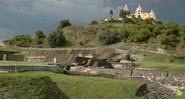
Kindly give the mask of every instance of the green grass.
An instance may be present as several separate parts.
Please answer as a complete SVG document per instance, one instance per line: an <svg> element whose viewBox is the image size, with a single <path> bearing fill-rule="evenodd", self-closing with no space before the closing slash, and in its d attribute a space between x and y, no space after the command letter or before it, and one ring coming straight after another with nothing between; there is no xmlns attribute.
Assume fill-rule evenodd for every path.
<svg viewBox="0 0 185 99"><path fill-rule="evenodd" d="M7 87L12 89L11 90L5 91L5 93L10 92L8 96L12 96L14 93L16 97L13 99L21 99L30 98L30 96L31 96L31 99L41 99L35 96L45 96L49 94L61 93L60 94L65 98L60 98L63 99L142 99L134 96L134 95L136 91L140 84L138 82L134 81L117 80L102 78L92 77L74 76L70 76L61 74L57 74L48 72L23 72L25 73L5 74L0 74L0 86L2 82L3 84L4 82L3 87L1 85L0 90L2 92L1 88L4 88L4 86L8 85L7 82L11 84L16 84L14 85L10 85ZM175 99L185 99L185 98L184 94L183 96L177 96L177 98ZM54 91L47 88L49 88L53 89L53 87L58 91ZM51 97L47 99L60 99L58 98ZM56 85L55 87L53 82L56 82L57 88ZM48 92L43 90L47 90L52 93L46 93ZM27 93L34 95L34 98L30 95ZM48 81L47 77L52 80ZM37 92L35 94L35 91L39 91ZM12 79L14 80L12 82L11 78ZM49 85L52 84L52 86ZM44 91L45 94L43 94Z"/></svg>
<svg viewBox="0 0 185 99"><path fill-rule="evenodd" d="M181 71L184 72L185 70L185 64L173 63L158 62L152 61L145 61L142 63L142 67L147 68L151 68L163 70L177 71Z"/></svg>
<svg viewBox="0 0 185 99"><path fill-rule="evenodd" d="M46 66L49 64L47 63L39 63L27 62L23 62L9 61L0 61L0 66L13 66L11 65L16 66Z"/></svg>
<svg viewBox="0 0 185 99"><path fill-rule="evenodd" d="M57 87L56 83L52 81L49 77L45 76L44 77L26 78L16 77L18 78L9 78L9 79L4 81L0 83L0 93L1 99L34 99L68 99L61 90Z"/></svg>
<svg viewBox="0 0 185 99"><path fill-rule="evenodd" d="M170 56L157 54L148 52L140 51L136 53L144 55L144 61L139 63L141 64L141 67L147 68L151 68L163 70L178 71L183 71L184 73L185 69L185 60L182 60L174 59ZM170 60L174 60L174 62L170 62Z"/></svg>
<svg viewBox="0 0 185 99"><path fill-rule="evenodd" d="M185 95L181 96L177 96L176 99L185 99Z"/></svg>
<svg viewBox="0 0 185 99"><path fill-rule="evenodd" d="M139 86L138 82L134 81L128 81L116 80L101 78L91 77L73 76L69 76L61 74L58 74L46 72L24 72L26 73L7 74L0 74L0 82L6 81L7 79L12 78L20 78L24 80L30 78L36 78L44 76L47 76L51 78L57 85L60 90L62 90L67 97L69 97L69 99L139 99L141 98L136 98L134 95L136 91Z"/></svg>

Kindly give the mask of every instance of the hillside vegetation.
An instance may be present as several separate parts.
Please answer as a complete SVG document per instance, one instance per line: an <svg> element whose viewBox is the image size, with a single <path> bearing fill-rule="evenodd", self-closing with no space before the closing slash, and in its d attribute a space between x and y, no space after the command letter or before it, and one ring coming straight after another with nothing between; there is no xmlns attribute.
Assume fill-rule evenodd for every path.
<svg viewBox="0 0 185 99"><path fill-rule="evenodd" d="M107 22L109 23L104 23L92 25L88 25L83 27L79 26L75 26L67 27L62 29L67 40L71 42L73 46L85 46L87 47L104 45L108 45L123 41L125 42L153 44L157 44L160 47L166 49L175 49L180 50L184 49L184 45L185 37L184 39L185 31L185 27L177 25L177 24L170 23L156 24L148 24L142 23L142 24L122 23L115 23Z"/></svg>
<svg viewBox="0 0 185 99"><path fill-rule="evenodd" d="M114 44L120 42L124 42L142 44L140 43L149 44L154 44L158 45L158 47L165 49L169 49L173 50L182 51L181 52L185 50L185 26L178 25L174 23L166 23L156 22L152 20L130 19L125 19L122 21L118 21L112 20L108 22L102 22L92 21L92 23L88 25L84 26L77 26L71 25L70 21L69 20L65 20L61 21L58 27L55 31L48 34L49 35L44 34L41 30L36 31L34 36L24 35L18 35L15 37L11 39L5 41L6 44L15 46L28 47L30 46L35 47L63 47L67 46L74 47L95 47L105 45L109 45Z"/></svg>

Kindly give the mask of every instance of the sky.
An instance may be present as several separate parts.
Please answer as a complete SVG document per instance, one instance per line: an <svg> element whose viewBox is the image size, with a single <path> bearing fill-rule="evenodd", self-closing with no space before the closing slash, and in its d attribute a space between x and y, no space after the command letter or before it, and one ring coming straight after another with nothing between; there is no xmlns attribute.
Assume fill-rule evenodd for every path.
<svg viewBox="0 0 185 99"><path fill-rule="evenodd" d="M129 7L133 12L138 5L140 3L143 8L147 11L149 11L153 8L157 15L157 16L161 21L170 22L174 22L180 24L185 24L185 0L0 0L0 40L8 39L9 38L15 35L20 34L30 34L36 31L37 30L42 30L45 32L49 32L54 31L57 26L61 20L66 19L70 19L73 25L84 25L89 23L93 20L99 20L108 17L108 13L110 9L114 9L115 15L117 15L117 11L123 7L125 3L127 3Z"/></svg>

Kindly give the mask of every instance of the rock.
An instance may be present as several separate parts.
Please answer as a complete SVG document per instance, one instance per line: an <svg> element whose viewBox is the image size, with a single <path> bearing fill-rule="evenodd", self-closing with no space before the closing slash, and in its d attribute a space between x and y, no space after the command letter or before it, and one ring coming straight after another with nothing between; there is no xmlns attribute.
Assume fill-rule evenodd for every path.
<svg viewBox="0 0 185 99"><path fill-rule="evenodd" d="M123 64L117 63L113 64L112 63L113 68L118 69L123 69L124 68Z"/></svg>
<svg viewBox="0 0 185 99"><path fill-rule="evenodd" d="M176 94L174 91L169 88L166 87L156 82L149 82L145 84L140 87L136 93L136 96L141 97L143 97L143 99L171 99L175 98Z"/></svg>
<svg viewBox="0 0 185 99"><path fill-rule="evenodd" d="M112 64L110 62L103 60L96 60L96 61L93 66L96 67L111 68L113 68Z"/></svg>
<svg viewBox="0 0 185 99"><path fill-rule="evenodd" d="M135 67L135 63L132 62L127 60L121 60L120 63L112 63L113 68L118 69L131 69Z"/></svg>
<svg viewBox="0 0 185 99"><path fill-rule="evenodd" d="M92 69L88 68L86 68L83 72L95 75L99 74L98 73L98 72Z"/></svg>
<svg viewBox="0 0 185 99"><path fill-rule="evenodd" d="M85 73L86 73L94 75L97 75L99 73L97 71L90 68L85 67L81 66L75 66L77 67L72 67L71 66L70 71L74 72Z"/></svg>
<svg viewBox="0 0 185 99"><path fill-rule="evenodd" d="M143 55L139 55L133 54L134 55L130 55L130 59L136 61L143 61L144 60L144 56Z"/></svg>
<svg viewBox="0 0 185 99"><path fill-rule="evenodd" d="M158 53L163 54L167 54L167 53L164 49L158 48L157 49Z"/></svg>
<svg viewBox="0 0 185 99"><path fill-rule="evenodd" d="M132 62L127 60L121 60L120 63L125 64L132 64Z"/></svg>
<svg viewBox="0 0 185 99"><path fill-rule="evenodd" d="M70 71L75 72L81 71L81 70L85 68L86 67L80 66L74 66L76 67L72 67L71 66Z"/></svg>

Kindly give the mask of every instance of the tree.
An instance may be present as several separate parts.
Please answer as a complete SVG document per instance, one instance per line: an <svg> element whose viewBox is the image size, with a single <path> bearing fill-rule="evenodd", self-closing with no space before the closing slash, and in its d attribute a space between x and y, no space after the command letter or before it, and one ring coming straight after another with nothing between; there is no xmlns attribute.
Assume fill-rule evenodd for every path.
<svg viewBox="0 0 185 99"><path fill-rule="evenodd" d="M58 26L57 30L60 30L64 28L64 27L71 26L71 25L70 21L65 19L66 20L61 21L59 26Z"/></svg>
<svg viewBox="0 0 185 99"><path fill-rule="evenodd" d="M36 38L43 39L46 37L46 36L43 31L39 30L35 32Z"/></svg>
<svg viewBox="0 0 185 99"><path fill-rule="evenodd" d="M65 46L67 42L65 36L64 36L62 31L56 31L54 32L49 34L48 41L48 42L50 46L50 47L54 48L57 47L61 47Z"/></svg>
<svg viewBox="0 0 185 99"><path fill-rule="evenodd" d="M18 35L13 38L7 41L9 45L17 46L22 47L27 47L31 46L32 40L31 36L29 35Z"/></svg>
<svg viewBox="0 0 185 99"><path fill-rule="evenodd" d="M120 17L124 19L127 18L127 17L130 13L130 11L125 11L122 9L121 8L119 15Z"/></svg>
<svg viewBox="0 0 185 99"><path fill-rule="evenodd" d="M35 32L35 33L36 36L35 41L37 45L43 44L46 37L46 35L42 32L44 31L39 30Z"/></svg>
<svg viewBox="0 0 185 99"><path fill-rule="evenodd" d="M109 15L110 13L111 20L112 18L114 13L112 9L111 8Z"/></svg>
<svg viewBox="0 0 185 99"><path fill-rule="evenodd" d="M89 24L91 25L95 25L99 23L97 21L93 21Z"/></svg>

